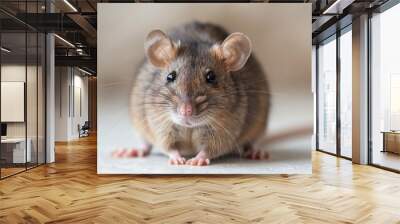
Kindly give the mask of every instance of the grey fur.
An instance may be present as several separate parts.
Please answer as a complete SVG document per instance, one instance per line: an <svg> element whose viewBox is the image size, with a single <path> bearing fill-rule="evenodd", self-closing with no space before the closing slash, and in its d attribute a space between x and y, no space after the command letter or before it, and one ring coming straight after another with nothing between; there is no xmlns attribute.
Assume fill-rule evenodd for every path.
<svg viewBox="0 0 400 224"><path fill-rule="evenodd" d="M179 45L177 57L167 69L161 69L154 66L146 59L135 74L130 103L130 108L134 126L149 144L161 147L167 154L172 150L177 150L184 156L193 156L201 150L205 150L210 159L235 151L240 152L243 146L252 143L264 134L270 107L270 98L268 85L266 77L259 63L252 54L243 68L235 72L225 72L221 66L221 62L210 54L211 47L216 44L221 44L229 33L219 26L207 23L193 22L172 29L167 34L173 42ZM208 106L205 112L209 117L203 121L202 125L191 128L178 125L170 119L169 114L176 110L175 97L184 95L193 98L200 95L208 95ZM212 86L204 81L204 75L208 69L214 70L217 77L217 84ZM177 71L177 82L166 84L166 77L172 70Z"/></svg>

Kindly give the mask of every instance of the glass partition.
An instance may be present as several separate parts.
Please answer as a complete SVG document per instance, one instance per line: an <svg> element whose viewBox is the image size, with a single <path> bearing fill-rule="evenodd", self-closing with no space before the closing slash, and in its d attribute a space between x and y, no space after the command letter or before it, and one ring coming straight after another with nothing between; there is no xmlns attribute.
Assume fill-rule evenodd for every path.
<svg viewBox="0 0 400 224"><path fill-rule="evenodd" d="M27 68L26 63L27 58L26 37L26 32L4 33L1 34L1 88L1 123L2 129L1 146L1 172L2 178L26 170L26 163L31 161L31 151L27 150L27 146L26 135L27 131L26 118L26 92L27 88L26 81Z"/></svg>
<svg viewBox="0 0 400 224"><path fill-rule="evenodd" d="M37 47L38 37L37 33L29 31L27 34L27 95L26 102L27 124L27 150L31 152L30 154L31 158L27 164L28 168L33 167L37 165L38 155L38 143L37 139L38 129L38 106L38 87L38 65L38 51Z"/></svg>
<svg viewBox="0 0 400 224"><path fill-rule="evenodd" d="M1 138L0 151L0 178L4 178L11 175L18 173L45 163L45 69L45 62L46 58L45 45L46 43L45 34L5 13L0 12L0 45L1 49L0 64L0 88L1 92L0 103ZM1 1L0 6L9 7L14 7L18 13L39 13L43 12L44 1L11 1L5 2Z"/></svg>

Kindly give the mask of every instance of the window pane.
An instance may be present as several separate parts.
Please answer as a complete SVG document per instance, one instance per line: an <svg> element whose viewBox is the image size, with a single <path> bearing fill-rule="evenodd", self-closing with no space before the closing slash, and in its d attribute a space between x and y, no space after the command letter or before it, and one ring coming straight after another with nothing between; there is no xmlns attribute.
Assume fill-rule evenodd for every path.
<svg viewBox="0 0 400 224"><path fill-rule="evenodd" d="M27 140L31 151L30 156L31 158L27 164L28 168L33 167L37 165L37 160L38 156L37 151L38 148L37 137L38 128L37 123L37 115L38 117L37 108L37 97L38 93L37 84L37 75L38 71L37 64L38 60L37 53L37 45L38 37L36 32L28 32L27 35L27 54L27 79L26 83L27 87L27 97L26 101L27 105L26 112L27 110Z"/></svg>
<svg viewBox="0 0 400 224"><path fill-rule="evenodd" d="M27 28L27 78L26 82L27 88L27 97L26 102L27 106L26 110L27 116L27 139L31 153L30 154L30 160L27 164L27 167L30 168L36 166L38 162L38 143L37 139L38 125L38 110L37 106L38 102L38 90L37 86L38 82L38 41L38 35L36 31L32 29ZM27 1L26 12L29 13L37 13L39 7L37 1ZM36 19L30 19L34 24Z"/></svg>
<svg viewBox="0 0 400 224"><path fill-rule="evenodd" d="M319 46L318 51L318 113L319 117L318 130L318 148L327 152L336 153L336 41L334 37L333 40Z"/></svg>
<svg viewBox="0 0 400 224"><path fill-rule="evenodd" d="M341 155L351 158L352 156L352 34L351 30L341 35L340 40L340 109L341 131Z"/></svg>
<svg viewBox="0 0 400 224"><path fill-rule="evenodd" d="M398 170L400 170L400 114L399 110L400 106L400 65L399 61L400 43L400 32L398 32L398 24L400 24L400 5L397 5L392 8L380 14L375 15L372 19L372 75L371 88L372 94L372 131L372 163Z"/></svg>

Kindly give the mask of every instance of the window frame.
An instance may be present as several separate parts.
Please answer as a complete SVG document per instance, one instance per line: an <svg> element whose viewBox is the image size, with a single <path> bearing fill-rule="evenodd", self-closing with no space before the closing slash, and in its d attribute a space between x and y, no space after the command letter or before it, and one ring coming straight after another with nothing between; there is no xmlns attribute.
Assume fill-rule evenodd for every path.
<svg viewBox="0 0 400 224"><path fill-rule="evenodd" d="M315 74L316 88L316 133L315 143L316 147L316 151L322 152L331 155L346 159L351 161L353 158L342 155L341 150L341 121L340 114L341 110L340 105L341 101L340 96L341 72L340 61L341 57L340 52L340 37L346 33L352 31L352 23L350 23L338 30L335 33L320 41L316 45L316 52L315 50L316 58L316 70ZM335 40L336 42L336 102L336 152L334 153L328 151L320 148L319 139L319 125L320 121L319 112L320 108L319 101L320 94L319 87L320 78L319 71L319 53L318 49L322 43L326 44L327 43Z"/></svg>

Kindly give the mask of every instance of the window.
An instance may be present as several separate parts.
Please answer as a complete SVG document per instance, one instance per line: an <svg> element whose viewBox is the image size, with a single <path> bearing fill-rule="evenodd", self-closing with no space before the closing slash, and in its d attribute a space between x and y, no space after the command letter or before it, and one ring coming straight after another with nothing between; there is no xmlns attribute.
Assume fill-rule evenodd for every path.
<svg viewBox="0 0 400 224"><path fill-rule="evenodd" d="M340 154L345 157L352 158L352 38L351 25L342 31L340 38L340 123Z"/></svg>
<svg viewBox="0 0 400 224"><path fill-rule="evenodd" d="M352 26L349 25L318 45L317 55L318 71L317 84L318 88L317 107L318 135L317 142L317 146L319 150L350 159L352 156Z"/></svg>
<svg viewBox="0 0 400 224"><path fill-rule="evenodd" d="M371 57L372 61L371 66L371 96L370 100L371 108L370 114L371 126L371 136L372 146L370 154L370 160L373 164L397 170L400 170L400 75L400 65L399 61L400 43L400 33L398 30L398 24L400 24L400 6L399 4L381 13L373 15L371 19Z"/></svg>
<svg viewBox="0 0 400 224"><path fill-rule="evenodd" d="M318 61L317 59L318 67L318 116L318 149L332 153L336 153L336 83L336 36L333 36L324 43L320 44L318 48Z"/></svg>

